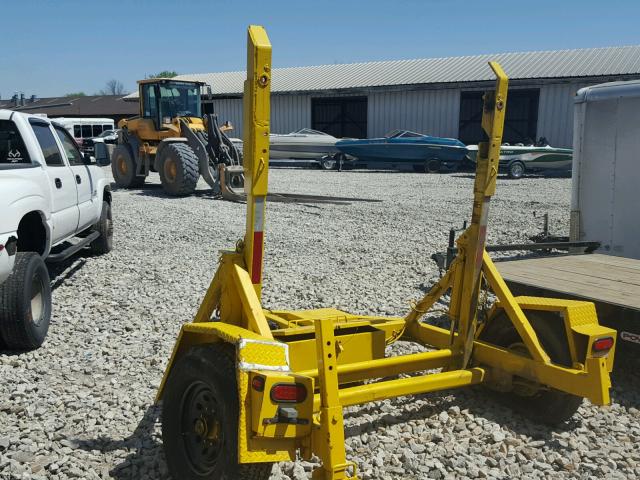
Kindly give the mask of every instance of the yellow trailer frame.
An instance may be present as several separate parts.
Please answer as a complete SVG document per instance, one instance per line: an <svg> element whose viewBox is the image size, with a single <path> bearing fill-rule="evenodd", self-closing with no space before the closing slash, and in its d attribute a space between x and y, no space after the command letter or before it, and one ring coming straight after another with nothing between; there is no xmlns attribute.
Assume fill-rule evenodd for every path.
<svg viewBox="0 0 640 480"><path fill-rule="evenodd" d="M489 204L495 190L507 97L508 78L497 62L488 63L496 77L495 89L484 94L482 127L489 139L479 145L471 224L457 240L459 254L441 280L401 318L354 315L331 308L303 311L273 311L262 308L261 299L265 206L268 178L271 65L271 46L264 28L252 25L248 31L247 76L244 95L244 167L247 210L246 234L233 251L221 252L220 264L192 323L183 325L156 397L163 400L163 435L169 468L175 478L268 478L270 462L319 457L321 463L312 476L318 479L358 478L355 464L346 460L342 408L377 400L480 384L488 386L538 414L538 420L559 421L574 413L583 396L598 405L608 404L616 331L599 325L593 304L588 302L530 297L513 297L485 249ZM442 329L420 320L445 293L451 293L448 312L452 328ZM431 348L427 352L385 358L385 346L399 339L410 340ZM489 310L480 300L483 289L492 292L497 299ZM556 402L565 417L545 417L545 411L555 406L537 402ZM209 395L217 397L210 407L201 407ZM188 393L198 384L204 393ZM195 401L193 415L185 409ZM211 357L224 349L230 354Z"/></svg>

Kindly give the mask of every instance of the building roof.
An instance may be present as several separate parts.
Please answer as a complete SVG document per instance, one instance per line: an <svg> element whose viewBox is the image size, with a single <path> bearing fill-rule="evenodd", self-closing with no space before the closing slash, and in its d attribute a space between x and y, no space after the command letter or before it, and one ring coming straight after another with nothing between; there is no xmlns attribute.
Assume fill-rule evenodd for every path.
<svg viewBox="0 0 640 480"><path fill-rule="evenodd" d="M0 100L0 108L9 109L32 114L37 113L43 113L50 117L67 116L100 116L104 117L117 116L133 116L139 113L137 103L133 103L128 101L124 101L122 95L100 95L96 96L75 96L40 98L36 98L33 102L30 97L26 97L24 106L15 106L14 100Z"/></svg>
<svg viewBox="0 0 640 480"><path fill-rule="evenodd" d="M640 45L631 46L494 54L455 57L388 61L285 68L274 68L272 72L272 92L297 92L390 86L488 81L494 78L486 63L491 60L499 61L510 79L541 79L595 77L632 74L640 74ZM204 81L211 86L213 95L234 95L243 93L243 82L246 77L245 71L191 74L179 75L175 79ZM134 99L138 95L134 92L127 99Z"/></svg>

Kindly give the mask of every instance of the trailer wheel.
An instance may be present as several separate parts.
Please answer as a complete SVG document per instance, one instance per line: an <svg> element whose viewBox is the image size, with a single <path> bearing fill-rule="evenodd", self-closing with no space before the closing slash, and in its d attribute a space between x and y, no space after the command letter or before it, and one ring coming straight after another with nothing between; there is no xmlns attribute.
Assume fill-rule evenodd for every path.
<svg viewBox="0 0 640 480"><path fill-rule="evenodd" d="M173 478L183 480L200 480L216 478L234 480L268 480L273 463L238 464L238 400L234 349L228 344L198 345L185 354L175 365L165 387L162 417L162 436L168 468Z"/></svg>
<svg viewBox="0 0 640 480"><path fill-rule="evenodd" d="M526 170L525 166L522 162L518 161L514 161L509 165L508 170L508 177L513 179L517 179L522 178Z"/></svg>
<svg viewBox="0 0 640 480"><path fill-rule="evenodd" d="M321 169L328 171L332 170L336 170L337 166L337 162L335 158L331 156L326 156L321 159L320 162Z"/></svg>
<svg viewBox="0 0 640 480"><path fill-rule="evenodd" d="M494 392L497 401L538 423L554 425L564 422L571 418L582 403L582 397L577 396L556 390L550 387L515 377L513 390L509 392ZM526 314L544 349L553 363L567 367L571 367L572 361L562 319L554 318L555 312L539 312L527 311ZM504 311L492 319L480 336L481 340L512 350L521 355L528 356L528 352L518 333Z"/></svg>
<svg viewBox="0 0 640 480"><path fill-rule="evenodd" d="M132 155L130 149L127 145L121 144L115 147L111 157L111 169L116 185L121 188L133 188L143 186L146 177L136 175L136 166Z"/></svg>
<svg viewBox="0 0 640 480"><path fill-rule="evenodd" d="M34 252L17 252L13 272L0 288L0 337L2 345L7 348L17 350L30 350L39 347L46 337L49 328L51 312L51 292L49 274L46 266L40 255Z"/></svg>
<svg viewBox="0 0 640 480"><path fill-rule="evenodd" d="M162 149L159 161L159 171L162 185L165 191L172 196L182 196L192 194L195 190L200 175L199 170L199 162L195 153L188 144L180 143L171 143Z"/></svg>
<svg viewBox="0 0 640 480"><path fill-rule="evenodd" d="M425 172L428 173L439 173L441 169L441 161L437 158L432 158L428 160L427 160L425 164Z"/></svg>

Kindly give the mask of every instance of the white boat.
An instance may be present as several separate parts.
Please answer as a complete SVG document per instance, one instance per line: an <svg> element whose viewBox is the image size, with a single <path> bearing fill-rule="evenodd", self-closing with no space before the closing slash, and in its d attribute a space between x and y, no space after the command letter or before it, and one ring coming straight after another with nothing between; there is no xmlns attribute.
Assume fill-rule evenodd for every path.
<svg viewBox="0 0 640 480"><path fill-rule="evenodd" d="M303 128L288 134L270 134L270 160L277 160L285 159L298 160L310 160L319 161L322 157L333 154L337 152L334 144L339 140L332 136L322 132L308 128Z"/></svg>
<svg viewBox="0 0 640 480"><path fill-rule="evenodd" d="M507 173L510 178L521 178L526 172L535 171L542 171L546 170L567 173L571 171L572 165L572 149L553 147L547 144L543 137L536 145L526 145L518 144L514 145L502 144L500 151L499 170ZM477 145L467 145L468 154L468 158L475 163L478 149Z"/></svg>

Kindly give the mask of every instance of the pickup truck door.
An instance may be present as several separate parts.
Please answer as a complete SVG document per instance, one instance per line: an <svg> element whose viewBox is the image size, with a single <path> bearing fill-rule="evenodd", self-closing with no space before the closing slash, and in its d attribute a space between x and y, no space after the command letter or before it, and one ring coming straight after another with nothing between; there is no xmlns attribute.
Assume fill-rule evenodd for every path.
<svg viewBox="0 0 640 480"><path fill-rule="evenodd" d="M84 162L83 158L77 145L65 128L54 126L55 131L61 144L70 168L74 175L78 199L79 219L77 230L81 231L93 224L97 219L97 213L101 211L97 206L97 191L89 168Z"/></svg>
<svg viewBox="0 0 640 480"><path fill-rule="evenodd" d="M48 122L30 118L30 123L43 155L46 166L45 171L49 180L52 196L51 210L53 227L52 238L52 245L57 243L66 238L75 234L78 225L79 213L77 202L77 192L75 186L76 181L73 173L65 161L51 126Z"/></svg>

